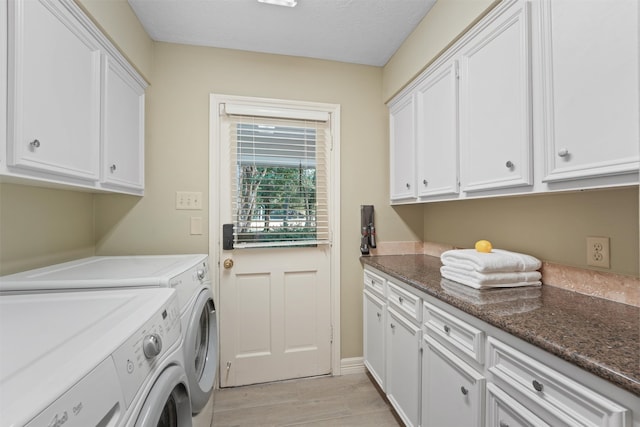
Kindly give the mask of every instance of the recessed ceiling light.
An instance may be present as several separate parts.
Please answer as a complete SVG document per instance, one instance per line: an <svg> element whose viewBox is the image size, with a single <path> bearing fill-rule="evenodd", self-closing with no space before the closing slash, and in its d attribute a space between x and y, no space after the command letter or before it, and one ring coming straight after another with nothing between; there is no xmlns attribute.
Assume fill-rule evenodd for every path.
<svg viewBox="0 0 640 427"><path fill-rule="evenodd" d="M263 3L281 6L294 7L298 4L296 0L258 0L258 2Z"/></svg>

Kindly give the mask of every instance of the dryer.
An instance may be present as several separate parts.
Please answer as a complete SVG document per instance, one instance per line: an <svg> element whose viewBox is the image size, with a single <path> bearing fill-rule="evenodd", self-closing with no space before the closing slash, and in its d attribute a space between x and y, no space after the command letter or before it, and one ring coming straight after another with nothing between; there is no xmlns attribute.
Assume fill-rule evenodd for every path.
<svg viewBox="0 0 640 427"><path fill-rule="evenodd" d="M218 341L217 318L211 280L208 256L204 254L188 254L184 255L112 256L95 256L0 277L0 294L72 291L123 288L166 287L176 289L182 326L183 348L190 393L192 410L194 415L206 408L206 424L210 423L218 361Z"/></svg>
<svg viewBox="0 0 640 427"><path fill-rule="evenodd" d="M76 427L99 426L122 427L155 427L161 425L192 427L191 410L181 340L179 310L176 294L174 289L141 289L133 290L6 295L0 296L0 400L2 404L0 423L3 427L48 427L55 426Z"/></svg>

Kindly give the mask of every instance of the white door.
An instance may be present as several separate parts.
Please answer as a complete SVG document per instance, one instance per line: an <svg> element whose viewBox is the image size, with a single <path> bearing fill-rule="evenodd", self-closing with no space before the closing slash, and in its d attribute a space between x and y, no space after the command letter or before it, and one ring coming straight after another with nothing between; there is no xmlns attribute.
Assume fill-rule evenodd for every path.
<svg viewBox="0 0 640 427"><path fill-rule="evenodd" d="M238 101L215 106L219 114L220 149L219 162L219 223L234 225L233 249L226 248L224 235L220 240L219 254L220 372L220 385L225 387L328 374L332 372L332 248L331 243L332 209L330 161L330 134L323 125L332 115L325 113L285 113L305 116L307 120L287 121L273 111L275 118L258 117L253 114L264 114L265 105L253 105L244 98Z"/></svg>

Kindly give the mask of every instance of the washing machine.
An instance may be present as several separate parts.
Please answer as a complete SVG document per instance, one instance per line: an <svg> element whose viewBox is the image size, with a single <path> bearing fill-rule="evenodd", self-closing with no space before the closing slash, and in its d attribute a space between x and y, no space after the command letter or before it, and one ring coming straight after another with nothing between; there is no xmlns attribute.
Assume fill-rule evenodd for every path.
<svg viewBox="0 0 640 427"><path fill-rule="evenodd" d="M198 425L209 426L212 417L213 395L217 375L218 355L218 337L216 309L212 289L208 256L204 254L184 255L110 256L95 256L0 277L0 295L21 293L55 292L123 288L168 287L176 290L182 326L183 348L192 406L193 416L203 412L196 420Z"/></svg>
<svg viewBox="0 0 640 427"><path fill-rule="evenodd" d="M125 427L192 426L190 399L181 341L181 327L176 290L164 288L11 295L0 295L0 400L2 404L0 423L3 427L81 427L94 426Z"/></svg>

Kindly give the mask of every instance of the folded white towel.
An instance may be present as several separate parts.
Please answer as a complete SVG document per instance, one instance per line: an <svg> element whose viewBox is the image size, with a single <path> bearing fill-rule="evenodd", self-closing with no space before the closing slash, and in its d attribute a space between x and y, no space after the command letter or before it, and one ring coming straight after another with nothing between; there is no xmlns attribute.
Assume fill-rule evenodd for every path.
<svg viewBox="0 0 640 427"><path fill-rule="evenodd" d="M474 270L459 269L453 266L445 265L441 267L441 273L444 275L454 275L458 277L463 277L476 283L479 285L490 285L525 282L533 282L540 281L541 277L541 273L537 271L513 272L481 273Z"/></svg>
<svg viewBox="0 0 640 427"><path fill-rule="evenodd" d="M534 300L537 304L541 298L541 287L536 286L509 288L475 289L448 279L442 277L440 285L446 293L477 305L494 304L517 301L528 300Z"/></svg>
<svg viewBox="0 0 640 427"><path fill-rule="evenodd" d="M441 260L444 265L453 266L457 268L472 270L483 273L508 272L521 272L538 270L541 266L541 261L534 257L529 255L498 249L494 249L489 253L483 253L479 252L474 249L459 249L446 251L441 256Z"/></svg>
<svg viewBox="0 0 640 427"><path fill-rule="evenodd" d="M506 287L538 286L542 285L541 281L524 281L507 283L485 284L480 284L474 279L470 279L468 275L456 274L455 272L447 271L444 265L441 269L441 273L442 277L446 278L471 287L477 289L499 288Z"/></svg>

